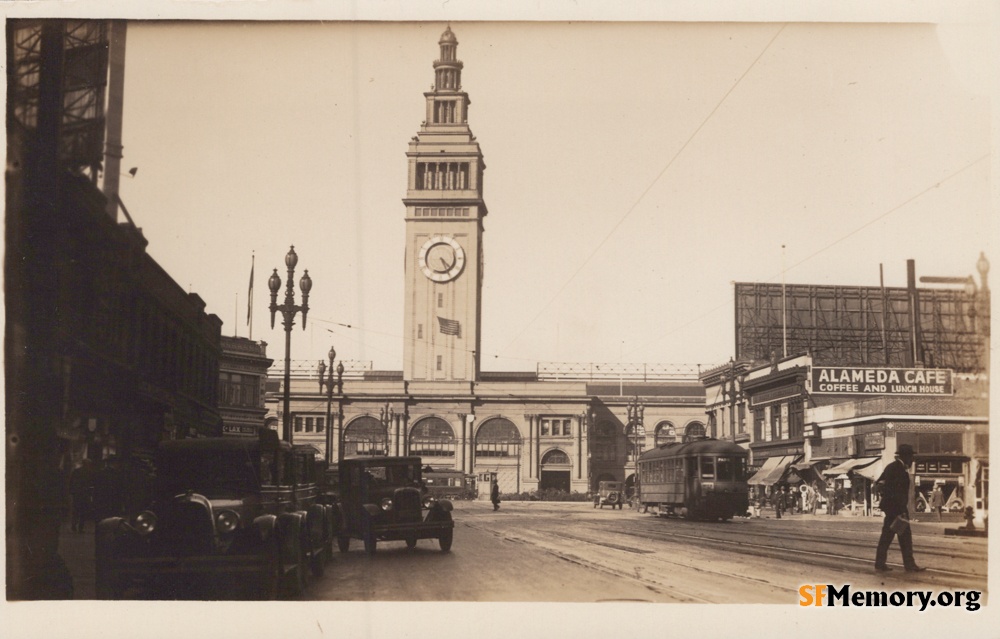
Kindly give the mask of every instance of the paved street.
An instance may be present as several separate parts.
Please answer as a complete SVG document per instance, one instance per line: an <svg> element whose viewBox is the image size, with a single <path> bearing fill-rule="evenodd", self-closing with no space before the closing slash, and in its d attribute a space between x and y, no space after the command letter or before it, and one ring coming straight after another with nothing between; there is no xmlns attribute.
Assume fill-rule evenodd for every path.
<svg viewBox="0 0 1000 639"><path fill-rule="evenodd" d="M312 580L303 599L316 601L605 602L617 601L743 603L795 603L799 586L806 583L852 584L858 588L958 588L986 590L986 539L946 536L943 530L959 526L955 523L914 523L915 557L928 571L915 576L903 572L897 546L891 549L888 562L897 570L882 576L871 570L881 519L847 516L803 515L713 523L660 518L630 510L594 509L589 503L505 502L498 513L486 502L455 501L456 536L451 553L441 553L435 540L421 540L414 551L408 551L403 542L382 542L372 558L355 539L348 554L337 553L324 578ZM75 599L94 598L93 533L74 534L64 525L60 546L74 579Z"/></svg>
<svg viewBox="0 0 1000 639"><path fill-rule="evenodd" d="M738 519L728 523L688 522L625 510L596 509L585 503L506 502L497 513L485 502L457 502L455 542L451 553L442 555L433 541L422 541L411 554L402 542L381 544L376 556L370 559L356 543L347 555L340 555L327 577L309 587L308 599L353 601L622 601L738 603L793 603L800 585L807 583L851 583L854 587L875 589L920 588L986 588L986 540L945 536L943 531L955 523L915 523L915 555L929 570L916 576L904 573L897 548L890 551L890 564L897 569L887 575L874 574L872 560L882 520L848 516L798 515L775 519Z"/></svg>

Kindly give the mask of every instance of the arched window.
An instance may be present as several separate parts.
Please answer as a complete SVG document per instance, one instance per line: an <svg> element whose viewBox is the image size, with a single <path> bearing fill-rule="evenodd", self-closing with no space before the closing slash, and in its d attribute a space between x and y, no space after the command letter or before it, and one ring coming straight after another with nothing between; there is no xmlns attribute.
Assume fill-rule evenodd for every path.
<svg viewBox="0 0 1000 639"><path fill-rule="evenodd" d="M596 424L591 431L590 443L591 457L592 461L599 462L613 462L617 459L615 429L611 422L603 421Z"/></svg>
<svg viewBox="0 0 1000 639"><path fill-rule="evenodd" d="M685 429L683 440L686 441L690 441L705 436L706 432L705 425L699 422L690 422Z"/></svg>
<svg viewBox="0 0 1000 639"><path fill-rule="evenodd" d="M655 445L659 446L677 441L676 429L672 423L665 421L657 425L654 432Z"/></svg>
<svg viewBox="0 0 1000 639"><path fill-rule="evenodd" d="M475 442L475 457L518 457L520 453L521 437L519 432L515 425L507 419L498 417L489 419L483 422L477 432Z"/></svg>
<svg viewBox="0 0 1000 639"><path fill-rule="evenodd" d="M409 441L409 454L425 457L454 457L456 449L454 431L449 423L443 419L436 417L430 417L418 420L411 431Z"/></svg>
<svg viewBox="0 0 1000 639"><path fill-rule="evenodd" d="M570 465L570 458L565 452L559 449L549 450L542 458L541 461L541 466L552 465Z"/></svg>
<svg viewBox="0 0 1000 639"><path fill-rule="evenodd" d="M369 416L362 416L351 422L345 429L343 437L344 456L386 456L388 452L388 436L386 428L377 418Z"/></svg>

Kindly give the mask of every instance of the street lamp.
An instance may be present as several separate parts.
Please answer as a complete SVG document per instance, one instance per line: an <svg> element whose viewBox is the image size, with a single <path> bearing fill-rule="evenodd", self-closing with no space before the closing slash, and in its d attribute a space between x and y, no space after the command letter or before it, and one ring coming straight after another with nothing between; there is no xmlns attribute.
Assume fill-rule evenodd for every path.
<svg viewBox="0 0 1000 639"><path fill-rule="evenodd" d="M635 479L633 485L633 495L638 494L639 482L638 467L639 445L639 437L638 430L642 427L643 421L644 406L639 400L638 396L634 396L627 406L627 411L629 428L632 438L633 459Z"/></svg>
<svg viewBox="0 0 1000 639"><path fill-rule="evenodd" d="M302 296L302 305L298 306L294 304L294 272L298 259L293 245L285 257L285 262L287 269L287 283L284 302L281 306L277 304L277 295L282 283L276 268L268 280L271 297L270 309L271 313L271 327L274 328L275 318L275 312L280 311L282 315L284 329L286 333L285 346L285 362L283 408L283 440L292 443L292 432L289 408L290 400L290 355L291 333L295 315L298 311L302 311L303 329L305 329L308 310L308 298L312 283L306 269L299 283Z"/></svg>
<svg viewBox="0 0 1000 639"><path fill-rule="evenodd" d="M321 359L318 365L320 392L326 383L327 399L326 422L327 427L326 438L326 448L325 457L327 464L332 464L333 439L332 406L332 400L334 381L334 361L336 357L336 352L333 346L328 352L329 366ZM344 370L343 364L339 361L336 370L338 377L338 389L342 389L342 377ZM329 371L328 377L324 381L324 372ZM338 448L340 447L339 436L338 438Z"/></svg>
<svg viewBox="0 0 1000 639"><path fill-rule="evenodd" d="M385 429L386 437L386 445L388 449L391 434L390 427L394 417L394 410L389 401L386 401L385 405L380 408L380 421Z"/></svg>

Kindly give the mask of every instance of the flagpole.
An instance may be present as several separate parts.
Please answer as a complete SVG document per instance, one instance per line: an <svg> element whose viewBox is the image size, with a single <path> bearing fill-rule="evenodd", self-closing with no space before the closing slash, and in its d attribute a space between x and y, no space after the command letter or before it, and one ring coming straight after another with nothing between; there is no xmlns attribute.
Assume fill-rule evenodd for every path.
<svg viewBox="0 0 1000 639"><path fill-rule="evenodd" d="M254 270L255 255L252 252L252 263L248 295L248 318L247 320L249 328L249 338L252 342L252 318L253 292Z"/></svg>

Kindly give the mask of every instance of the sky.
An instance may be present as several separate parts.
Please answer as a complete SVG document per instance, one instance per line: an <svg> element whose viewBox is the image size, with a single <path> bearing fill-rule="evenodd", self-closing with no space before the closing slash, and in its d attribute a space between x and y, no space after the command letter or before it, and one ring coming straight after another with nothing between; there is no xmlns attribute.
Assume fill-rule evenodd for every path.
<svg viewBox="0 0 1000 639"><path fill-rule="evenodd" d="M992 260L990 71L983 62L991 53L984 27L928 24L452 22L470 105L469 124L486 158L482 362L483 370L532 370L540 362L609 362L717 365L734 355L733 281L878 286L880 264L888 286L906 286L906 259L915 259L917 275L972 275L981 250ZM224 323L223 334L247 337L247 296L252 259L255 271L252 338L268 342L272 359L284 358L280 313L271 330L267 278L275 267L285 279L284 256L292 244L299 257L296 279L308 268L313 284L306 330L298 318L292 337L292 360L320 360L333 345L340 357L395 371L402 367L405 152L422 121L440 35L449 21L334 23L131 22L127 36L122 171L139 167L134 177L123 175L120 196L149 241L148 251L182 287L200 295Z"/></svg>

